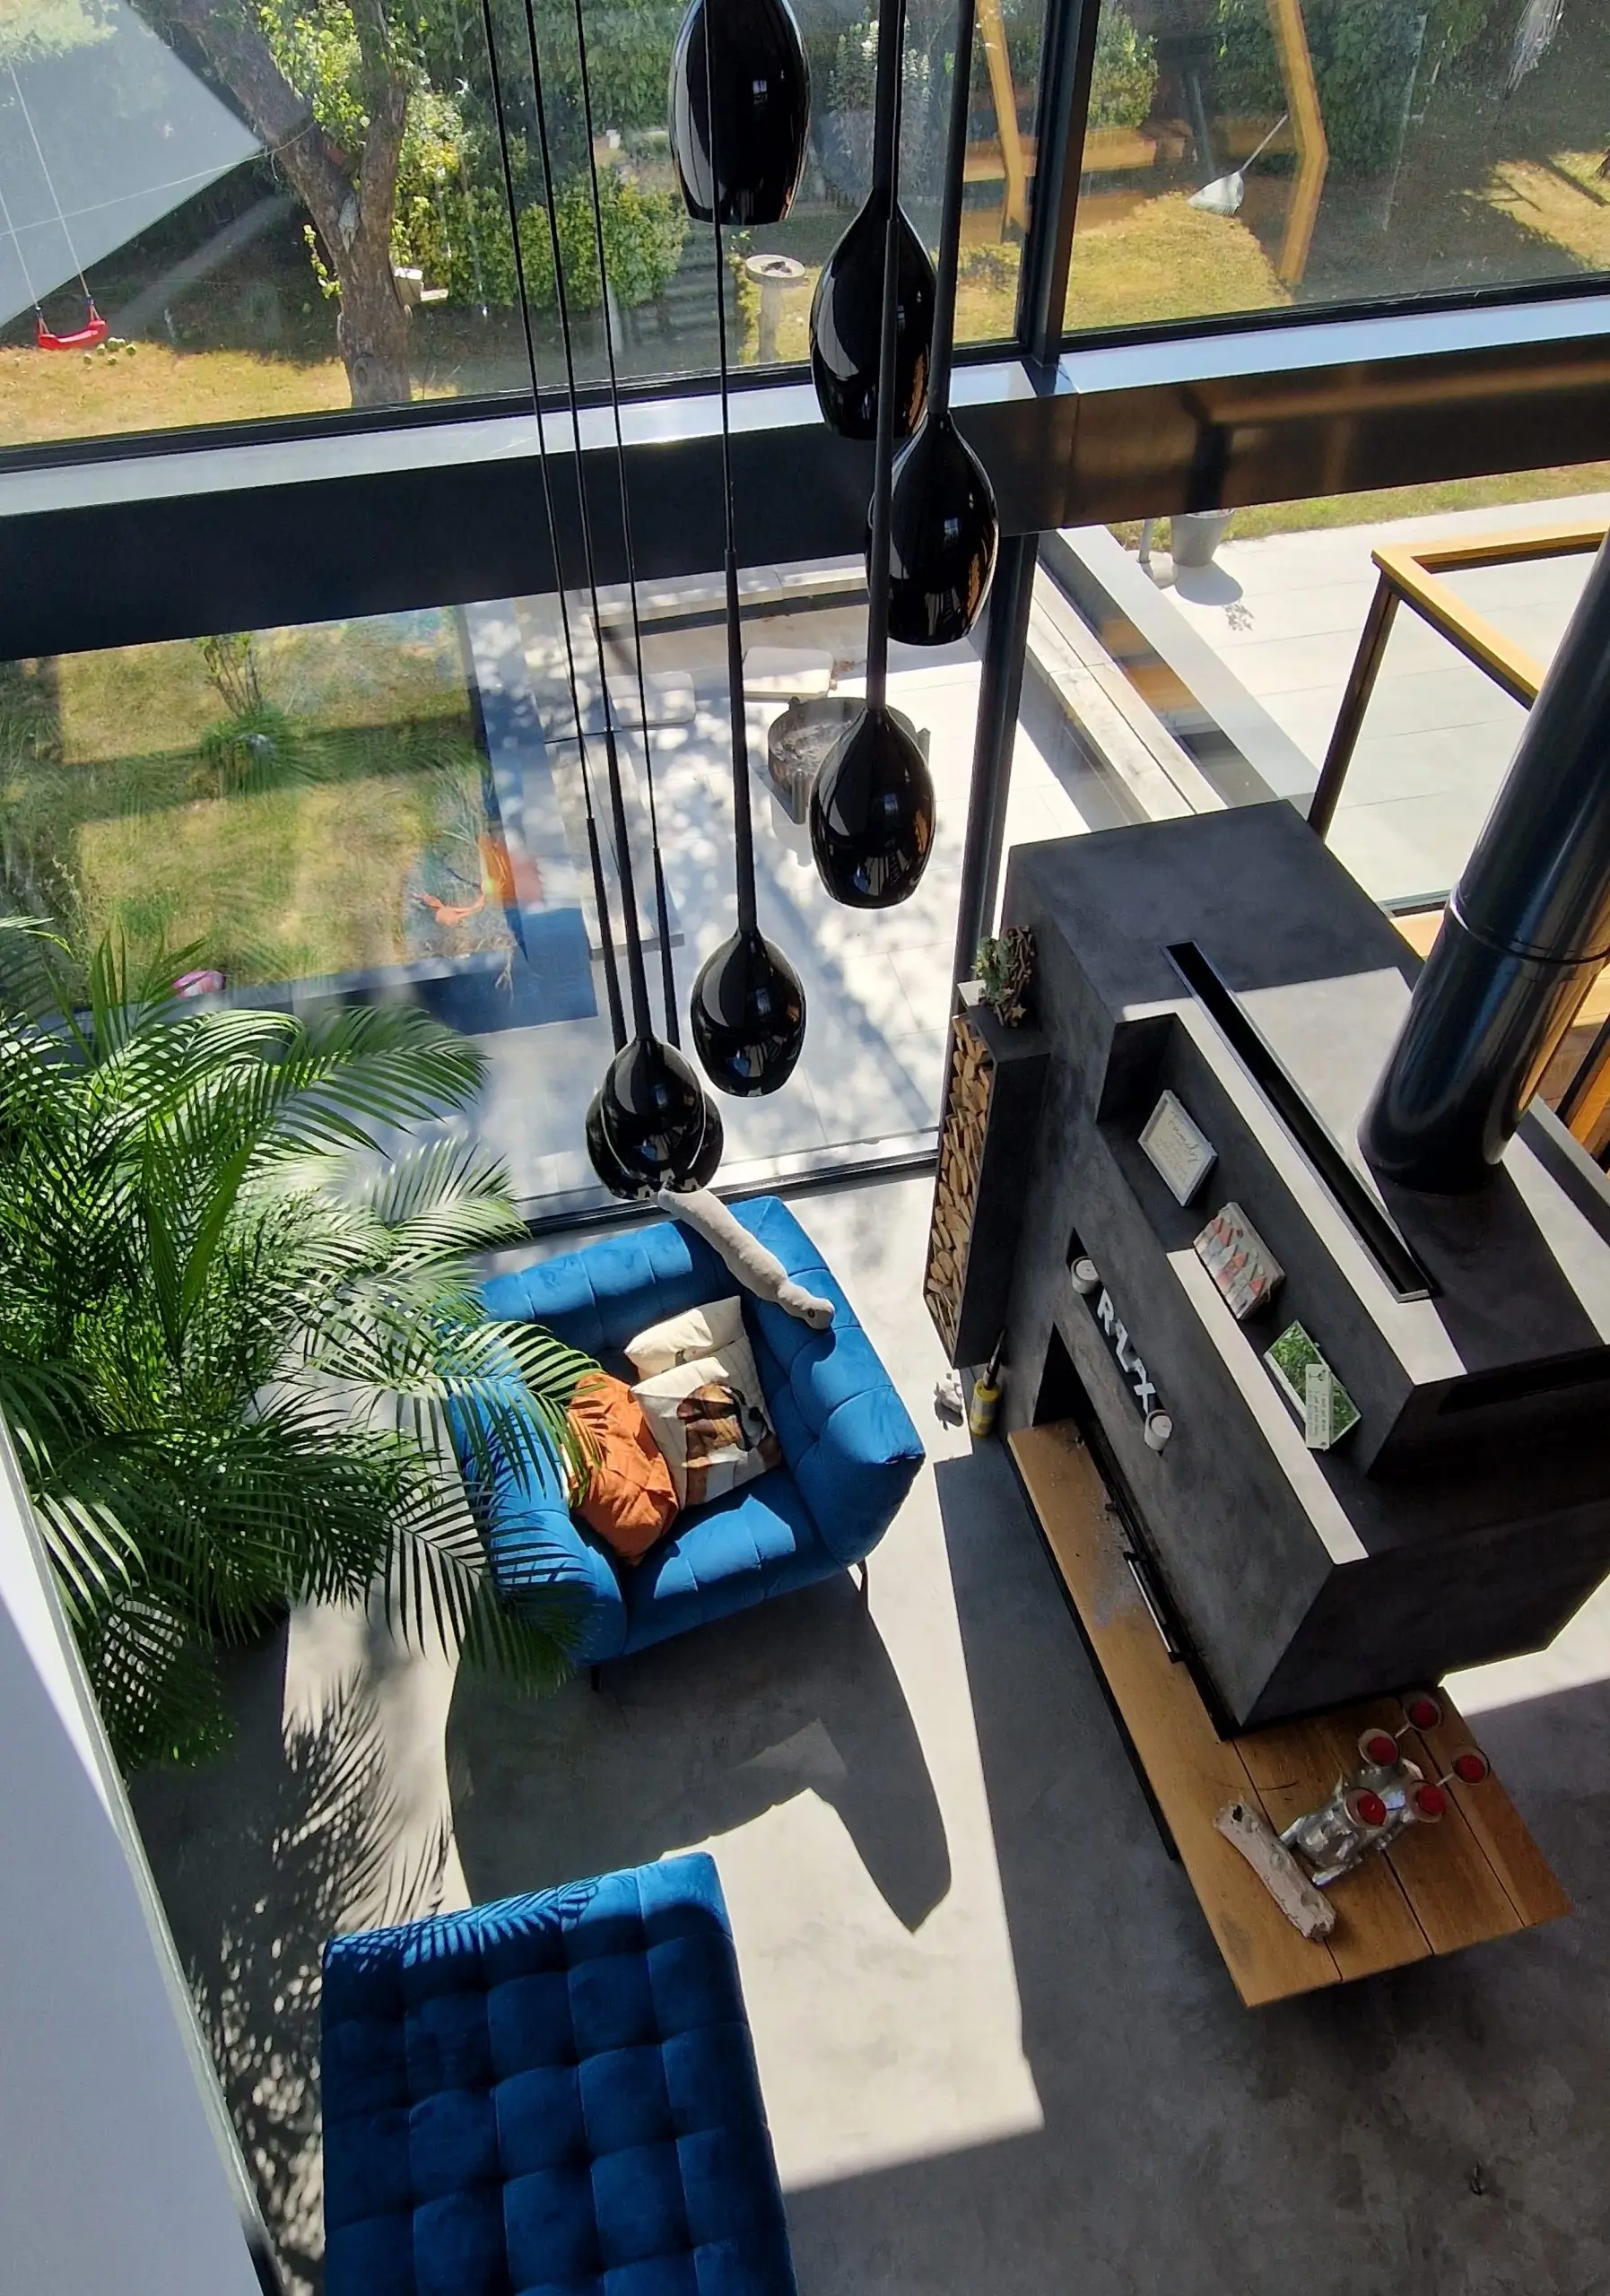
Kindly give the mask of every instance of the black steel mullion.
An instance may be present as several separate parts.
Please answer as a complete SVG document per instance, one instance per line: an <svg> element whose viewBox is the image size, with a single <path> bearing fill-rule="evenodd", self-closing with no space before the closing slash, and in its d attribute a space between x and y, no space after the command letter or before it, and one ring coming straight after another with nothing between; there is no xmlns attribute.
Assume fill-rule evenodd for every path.
<svg viewBox="0 0 1610 2296"><path fill-rule="evenodd" d="M953 979L970 978L978 943L992 924L1005 842L1005 818L1027 644L1029 617L1038 560L1038 536L1026 535L1007 537L1001 545L986 624L968 818L964 839Z"/></svg>
<svg viewBox="0 0 1610 2296"><path fill-rule="evenodd" d="M1018 344L1023 359L1041 370L1053 369L1060 352L1101 0L1049 0L1036 117L1036 154L1028 223L1023 243L1018 318Z"/></svg>

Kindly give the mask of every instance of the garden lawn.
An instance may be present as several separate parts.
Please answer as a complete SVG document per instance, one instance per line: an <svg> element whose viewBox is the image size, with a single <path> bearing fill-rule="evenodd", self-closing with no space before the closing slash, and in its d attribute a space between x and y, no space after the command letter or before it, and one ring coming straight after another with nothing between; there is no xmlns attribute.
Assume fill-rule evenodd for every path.
<svg viewBox="0 0 1610 2296"><path fill-rule="evenodd" d="M481 770L451 615L436 613L261 633L255 645L264 693L291 721L292 754L257 784L224 794L201 737L226 715L196 644L160 644L0 668L0 797L11 906L39 886L75 913L60 918L90 936L120 932L135 952L199 944L199 958L241 985L361 970L405 959L411 883L421 855L455 810L478 810Z"/></svg>
<svg viewBox="0 0 1610 2296"><path fill-rule="evenodd" d="M1605 155L1602 149L1589 152L1560 152L1545 160L1523 159L1502 161L1494 168L1480 196L1513 222L1561 248L1592 270L1610 270L1610 184L1599 173Z"/></svg>
<svg viewBox="0 0 1610 2296"><path fill-rule="evenodd" d="M1106 216L1096 211L1075 228L1065 321L1071 331L1131 326L1278 308L1292 300L1254 232L1243 222L1192 209L1184 192L1171 192Z"/></svg>
<svg viewBox="0 0 1610 2296"><path fill-rule="evenodd" d="M1580 465L1258 505L1235 510L1227 539L1245 539L1298 531L1370 526L1400 518L1610 491L1610 461ZM1127 544L1136 543L1141 530L1139 520L1114 525L1112 532ZM1153 546L1168 549L1168 520L1159 521Z"/></svg>
<svg viewBox="0 0 1610 2296"><path fill-rule="evenodd" d="M286 787L219 798L195 798L81 822L75 856L89 935L121 931L133 944L201 945L203 957L239 984L307 978L396 962L407 953L402 935L405 880L429 833L428 819L411 776L357 773L320 786Z"/></svg>
<svg viewBox="0 0 1610 2296"><path fill-rule="evenodd" d="M47 353L33 348L0 348L0 447L317 413L351 406L347 372L339 359L304 363L231 350L180 351L144 342L114 353Z"/></svg>

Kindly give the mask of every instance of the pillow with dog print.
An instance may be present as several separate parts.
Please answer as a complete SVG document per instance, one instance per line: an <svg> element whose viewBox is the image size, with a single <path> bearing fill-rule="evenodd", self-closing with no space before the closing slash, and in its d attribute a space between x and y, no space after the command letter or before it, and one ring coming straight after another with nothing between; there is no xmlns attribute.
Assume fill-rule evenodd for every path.
<svg viewBox="0 0 1610 2296"><path fill-rule="evenodd" d="M783 1463L748 1340L740 1338L705 1356L674 1365L640 1382L632 1391L647 1416L650 1429L670 1470L680 1505L692 1508L722 1496Z"/></svg>
<svg viewBox="0 0 1610 2296"><path fill-rule="evenodd" d="M741 1300L737 1296L702 1305L649 1326L627 1343L623 1351L640 1378L648 1378L680 1364L722 1352L733 1344L746 1344Z"/></svg>

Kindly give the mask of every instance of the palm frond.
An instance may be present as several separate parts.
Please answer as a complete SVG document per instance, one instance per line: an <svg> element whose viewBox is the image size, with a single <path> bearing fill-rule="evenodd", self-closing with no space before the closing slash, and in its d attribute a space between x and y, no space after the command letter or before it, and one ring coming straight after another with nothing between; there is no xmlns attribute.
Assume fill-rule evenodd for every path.
<svg viewBox="0 0 1610 2296"><path fill-rule="evenodd" d="M585 1485L592 1450L565 1414L588 1360L535 1330L483 1320L474 1257L524 1233L500 1165L458 1140L408 1147L378 1168L398 1127L464 1108L480 1086L482 1055L412 1005L336 1009L310 1018L269 1009L196 1010L171 988L193 952L158 952L141 962L109 940L74 975L39 929L0 920L0 1409L11 1419L60 1585L122 1761L180 1758L217 1744L223 1718L208 1648L248 1633L285 1599L361 1599L380 1579L407 1631L538 1684L556 1678L579 1613L562 1554L516 1616L500 1607L448 1458L449 1429L484 1487L521 1471Z"/></svg>
<svg viewBox="0 0 1610 2296"><path fill-rule="evenodd" d="M136 1596L111 1610L80 1638L115 1756L125 1774L156 1764L196 1762L221 1751L228 1744L231 1730L212 1654L191 1635L184 1621L158 1602Z"/></svg>
<svg viewBox="0 0 1610 2296"><path fill-rule="evenodd" d="M46 1490L35 1501L34 1509L70 1622L76 1628L87 1624L132 1590L141 1553L137 1541L109 1508L71 1494Z"/></svg>
<svg viewBox="0 0 1610 2296"><path fill-rule="evenodd" d="M413 1648L461 1655L472 1664L500 1673L533 1690L551 1689L565 1678L584 1621L587 1591L576 1579L574 1559L556 1547L549 1579L534 1583L517 1610L499 1601L477 1531L457 1495L440 1492L399 1525L399 1538L384 1586L386 1616L399 1638Z"/></svg>

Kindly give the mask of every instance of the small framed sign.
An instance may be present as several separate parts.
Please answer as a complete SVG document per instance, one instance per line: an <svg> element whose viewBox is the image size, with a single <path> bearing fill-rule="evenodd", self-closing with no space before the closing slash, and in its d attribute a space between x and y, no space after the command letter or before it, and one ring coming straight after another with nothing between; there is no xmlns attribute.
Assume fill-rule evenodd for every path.
<svg viewBox="0 0 1610 2296"><path fill-rule="evenodd" d="M1301 1423L1308 1448L1326 1451L1360 1422L1360 1412L1303 1326L1293 1321L1264 1354L1275 1382Z"/></svg>
<svg viewBox="0 0 1610 2296"><path fill-rule="evenodd" d="M1226 1203L1195 1239L1194 1248L1240 1323L1267 1303L1284 1279L1284 1270L1237 1203Z"/></svg>
<svg viewBox="0 0 1610 2296"><path fill-rule="evenodd" d="M1216 1151L1172 1091L1165 1089L1138 1136L1140 1145L1180 1205L1188 1205L1200 1188L1216 1161Z"/></svg>

